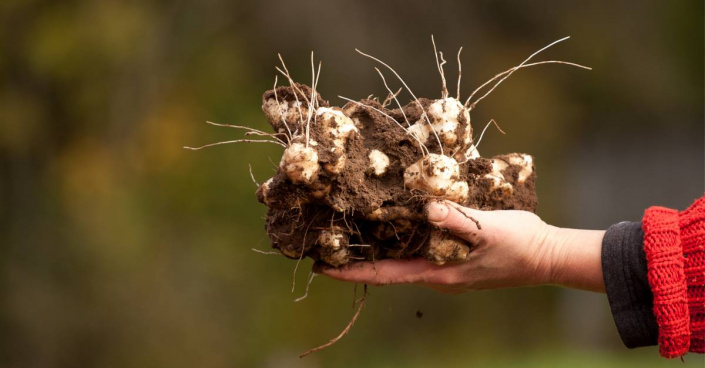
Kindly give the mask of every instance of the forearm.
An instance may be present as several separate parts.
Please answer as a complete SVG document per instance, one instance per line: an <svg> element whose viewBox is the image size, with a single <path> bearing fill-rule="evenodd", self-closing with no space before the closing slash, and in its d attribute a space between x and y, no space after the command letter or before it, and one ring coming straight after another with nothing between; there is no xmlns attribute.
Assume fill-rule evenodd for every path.
<svg viewBox="0 0 705 368"><path fill-rule="evenodd" d="M605 292L605 288L602 271L601 254L602 243L605 231L601 230L585 230L551 227L548 238L552 251L549 276L549 283L577 289L599 292Z"/></svg>

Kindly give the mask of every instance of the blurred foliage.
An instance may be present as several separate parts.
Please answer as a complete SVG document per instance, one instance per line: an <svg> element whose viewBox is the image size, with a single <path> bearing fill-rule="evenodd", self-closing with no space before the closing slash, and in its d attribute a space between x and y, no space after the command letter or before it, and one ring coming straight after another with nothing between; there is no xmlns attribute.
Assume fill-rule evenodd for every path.
<svg viewBox="0 0 705 368"><path fill-rule="evenodd" d="M297 80L308 81L310 49L323 61L320 92L337 105L339 94L354 98L385 94L369 60L354 53L355 46L391 63L420 96L438 96L440 88L429 37L432 32L447 56L463 45L463 94L555 39L574 36L538 59L563 59L593 66L591 73L562 66L541 66L516 73L473 114L476 128L494 117L508 134L489 132L480 150L486 155L518 151L536 155L539 175L540 216L560 226L603 227L624 219L638 220L642 209L654 203L682 208L703 192L703 1L437 1L385 2L300 1L89 1L7 0L0 3L0 250L2 297L0 301L0 367L268 367L367 366L384 367L471 366L682 366L680 362L660 360L655 348L627 351L620 343L604 296L545 288L490 291L451 297L412 287L373 288L365 310L350 335L328 350L299 361L297 354L336 335L351 315L352 286L317 277L307 300L297 303L310 262L301 263L295 295L290 293L294 261L250 251L269 248L263 225L264 207L256 202L247 164L260 182L270 176L281 152L277 146L229 145L192 153L180 147L230 139L240 132L203 125L206 120L268 128L260 108L260 95L272 85L277 51L282 53ZM699 366L702 357L686 356L686 366ZM445 73L454 75L451 61Z"/></svg>

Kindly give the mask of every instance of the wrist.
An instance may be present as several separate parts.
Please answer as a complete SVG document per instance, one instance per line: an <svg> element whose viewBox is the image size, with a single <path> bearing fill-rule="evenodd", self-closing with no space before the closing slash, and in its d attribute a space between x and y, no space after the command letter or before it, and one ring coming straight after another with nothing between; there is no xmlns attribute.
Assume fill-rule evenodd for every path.
<svg viewBox="0 0 705 368"><path fill-rule="evenodd" d="M601 254L602 241L605 231L599 230L584 230L554 227L549 225L548 234L546 238L547 248L550 249L548 279L547 283L572 288L600 292L604 292L604 281L602 273Z"/></svg>

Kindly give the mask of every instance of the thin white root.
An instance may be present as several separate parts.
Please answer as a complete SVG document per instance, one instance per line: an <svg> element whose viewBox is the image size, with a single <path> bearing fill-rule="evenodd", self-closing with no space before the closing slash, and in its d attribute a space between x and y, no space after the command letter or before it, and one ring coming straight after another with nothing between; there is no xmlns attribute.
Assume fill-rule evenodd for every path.
<svg viewBox="0 0 705 368"><path fill-rule="evenodd" d="M262 133L253 131L249 131L244 134L246 136L253 136L251 135L260 136L265 136L276 139L279 142L288 146L287 142L285 142L276 136L278 134L266 133Z"/></svg>
<svg viewBox="0 0 705 368"><path fill-rule="evenodd" d="M419 138L412 134L402 125L393 118L384 112L372 106L364 104L346 97L338 95L338 97L344 100L351 102L360 106L372 109L377 112L378 112L389 119L394 122L410 136L414 138L418 142L422 148L422 151L425 151L428 155L428 148L421 142Z"/></svg>
<svg viewBox="0 0 705 368"><path fill-rule="evenodd" d="M277 135L273 133L267 133L263 131L249 127L229 124L223 124L206 121L207 124L215 126L233 128L243 129L249 131L244 135L254 135L265 136L270 137L276 140L282 144L286 145L287 143L277 137Z"/></svg>
<svg viewBox="0 0 705 368"><path fill-rule="evenodd" d="M301 94L304 99L309 105L309 107L311 103L301 89L298 88L295 83L288 70L288 69L285 64L281 55L282 54L278 54L278 56L282 64L282 66L284 70L283 71L277 67L274 67L288 79L290 83L292 88L293 88Z"/></svg>
<svg viewBox="0 0 705 368"><path fill-rule="evenodd" d="M564 61L554 60L547 60L549 61L544 61L526 64L519 66L513 67L507 70L496 75L492 78L484 83L473 91L469 97L466 101L465 106L467 105L474 95L487 85L501 77L513 72L518 69L523 68L540 65L547 64L560 64L572 66L587 70L591 70L593 68L582 65L574 63ZM475 106L479 100L475 102L470 106Z"/></svg>
<svg viewBox="0 0 705 368"><path fill-rule="evenodd" d="M494 124L499 131L503 134L506 134L499 126L495 120L493 119L491 119L486 125L480 135L476 143L474 143L476 149L479 148L479 144L480 144L483 138L485 132L490 125L490 124L494 123Z"/></svg>
<svg viewBox="0 0 705 368"><path fill-rule="evenodd" d="M356 321L359 316L362 309L364 307L367 295L367 286L365 283L363 295L360 299L358 306L358 308L350 321L341 333L337 336L329 341L329 342L315 348L309 350L300 355L300 359L312 353L319 351L332 345L335 343L348 333Z"/></svg>
<svg viewBox="0 0 705 368"><path fill-rule="evenodd" d="M316 76L315 83L315 87L317 88L319 84L320 73L322 66L322 62L323 61L319 60L318 70ZM318 100L314 101L316 107L320 107L318 103Z"/></svg>
<svg viewBox="0 0 705 368"><path fill-rule="evenodd" d="M517 70L525 66L527 66L526 63L538 54L556 44L566 40L570 38L569 36L561 39L557 40L542 48L530 55L530 56L517 66L508 70L505 76L496 83L492 88L470 105L468 106L471 111L480 101L486 97L505 80L512 74ZM496 76L484 84L473 92L464 105L467 106L474 94L481 88L487 84L491 81L499 77ZM564 62L559 63L570 64L577 66L579 65L575 64ZM578 66L590 70L591 68L583 66ZM538 64L537 62L532 65Z"/></svg>
<svg viewBox="0 0 705 368"><path fill-rule="evenodd" d="M254 248L251 249L251 250L257 253L269 255L283 255L279 252L273 251L265 251Z"/></svg>
<svg viewBox="0 0 705 368"><path fill-rule="evenodd" d="M248 163L249 171L250 176L253 182L259 189L260 185L256 180L253 174L251 164Z"/></svg>
<svg viewBox="0 0 705 368"><path fill-rule="evenodd" d="M483 129L476 143L472 144L470 152L474 151L477 152L477 153L479 157L479 151L477 151L478 147L484 136L485 132L490 125L494 123L496 127L502 134L506 134L500 127L497 122L493 119L491 119L486 125ZM461 165L466 163L472 159L473 159L473 155L466 155L466 159L463 161L458 163Z"/></svg>
<svg viewBox="0 0 705 368"><path fill-rule="evenodd" d="M418 99L414 94L406 83L395 70L385 63L379 59L363 52L358 49L354 49L359 53L364 56L369 58L381 64L390 70L400 81L408 91L414 99L417 104L422 111L422 114L433 133L439 145L440 150L443 155L443 146L439 137L437 133L433 127L426 113Z"/></svg>
<svg viewBox="0 0 705 368"><path fill-rule="evenodd" d="M348 247L371 247L371 245L367 244L349 244Z"/></svg>
<svg viewBox="0 0 705 368"><path fill-rule="evenodd" d="M397 98L397 94L394 94L388 85L384 76L382 72L376 67L374 69L377 71L381 78L385 87L390 95L392 96L401 112L408 127L412 126L411 125L406 115L403 110L402 106Z"/></svg>
<svg viewBox="0 0 705 368"><path fill-rule="evenodd" d="M314 277L317 275L315 272L310 272L309 275L308 281L306 286L304 295L294 300L294 302L298 302L305 299L308 295L309 289Z"/></svg>
<svg viewBox="0 0 705 368"><path fill-rule="evenodd" d="M448 97L448 91L446 81L444 74L443 65L447 62L443 58L442 53L438 52L436 47L435 40L433 35L431 35L432 42L434 51L434 55L436 60L437 67L442 80L442 98L444 99ZM440 61L439 63L439 53L440 55Z"/></svg>
<svg viewBox="0 0 705 368"><path fill-rule="evenodd" d="M394 99L400 94L403 89L401 86L396 92L392 94L388 94L388 95L382 103L381 102L382 106L386 108L391 102Z"/></svg>
<svg viewBox="0 0 705 368"><path fill-rule="evenodd" d="M288 70L282 58L281 54L277 54L282 64L283 70L276 66L275 69L287 78L290 84L291 88L295 90L294 95L296 103L297 101L297 106L299 113L299 118L302 128L304 125L303 118L303 114L301 108L301 104L298 98L297 92L301 93L302 97L306 100L310 110L311 106L310 103L307 99L304 93L297 87Z"/></svg>
<svg viewBox="0 0 705 368"><path fill-rule="evenodd" d="M457 91L457 95L456 99L460 101L460 90L461 82L462 70L462 66L460 57L463 47L460 47L460 48L457 55L458 69Z"/></svg>
<svg viewBox="0 0 705 368"><path fill-rule="evenodd" d="M275 67L276 70L283 74L288 78L290 85L294 90L294 96L296 103L297 108L299 112L299 121L301 126L305 126L303 119L303 113L301 107L301 103L298 98L298 93L296 92L300 91L298 87L296 87L295 83L292 78L288 75L288 71L286 72L287 74L279 68ZM306 98L305 96L302 97Z"/></svg>
<svg viewBox="0 0 705 368"><path fill-rule="evenodd" d="M305 131L306 147L308 148L309 144L310 130L310 126L311 120L314 115L314 111L316 108L315 104L316 98L316 76L314 60L314 53L312 50L311 55L311 69L312 73L311 94L311 99L309 103L308 114L306 124L306 133Z"/></svg>
<svg viewBox="0 0 705 368"><path fill-rule="evenodd" d="M228 141L218 142L197 147L193 147L185 146L182 148L192 150L198 150L209 147L226 144L237 143L271 143L279 145L286 148L286 145L280 142L267 140L253 140L243 139L234 140Z"/></svg>

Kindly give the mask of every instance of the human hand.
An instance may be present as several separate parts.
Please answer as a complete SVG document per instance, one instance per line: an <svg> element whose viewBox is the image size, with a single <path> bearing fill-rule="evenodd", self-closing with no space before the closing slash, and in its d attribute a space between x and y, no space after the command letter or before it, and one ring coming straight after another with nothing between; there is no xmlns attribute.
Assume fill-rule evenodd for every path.
<svg viewBox="0 0 705 368"><path fill-rule="evenodd" d="M446 230L471 244L471 250L466 260L439 265L434 264L424 259L400 260L387 259L375 262L356 262L340 268L323 268L318 271L339 280L376 285L399 284L417 284L448 293L457 293L465 291L548 284L554 284L594 291L604 291L601 266L601 244L604 231L564 229L548 225L533 213L513 210L495 211L483 211L466 208L449 201L441 202L431 202L427 207L428 219L431 224ZM477 220L478 226L472 219Z"/></svg>

